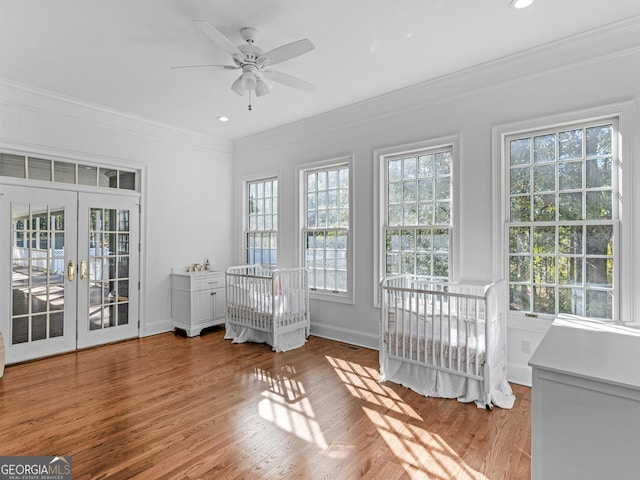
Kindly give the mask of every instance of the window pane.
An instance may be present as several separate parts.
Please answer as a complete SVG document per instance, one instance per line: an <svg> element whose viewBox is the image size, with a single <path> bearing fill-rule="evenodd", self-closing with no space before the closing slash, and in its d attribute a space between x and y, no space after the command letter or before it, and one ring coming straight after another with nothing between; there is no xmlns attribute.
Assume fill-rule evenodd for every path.
<svg viewBox="0 0 640 480"><path fill-rule="evenodd" d="M98 185L101 187L114 188L118 188L117 181L118 181L117 170L105 168L100 167L98 173Z"/></svg>
<svg viewBox="0 0 640 480"><path fill-rule="evenodd" d="M392 183L388 185L388 202L391 204L402 203L403 194L402 196L403 189L403 183Z"/></svg>
<svg viewBox="0 0 640 480"><path fill-rule="evenodd" d="M536 226L533 230L534 235L533 250L536 253L542 253L553 254L555 251L555 227L551 226L546 226L542 227Z"/></svg>
<svg viewBox="0 0 640 480"><path fill-rule="evenodd" d="M397 206L389 206L388 211L388 224L391 226L397 226L402 225L402 215L403 209L401 205Z"/></svg>
<svg viewBox="0 0 640 480"><path fill-rule="evenodd" d="M47 181L51 181L51 161L49 160L34 158L30 157L28 160L28 175L29 179Z"/></svg>
<svg viewBox="0 0 640 480"><path fill-rule="evenodd" d="M526 139L512 140L510 143L510 165L522 165L530 163L530 154L531 142L529 138L524 138Z"/></svg>
<svg viewBox="0 0 640 480"><path fill-rule="evenodd" d="M78 165L78 184L82 185L97 186L97 167L90 166L84 165Z"/></svg>
<svg viewBox="0 0 640 480"><path fill-rule="evenodd" d="M559 313L578 315L582 315L584 310L583 290L580 289L558 288L559 302Z"/></svg>
<svg viewBox="0 0 640 480"><path fill-rule="evenodd" d="M428 226L433 224L433 210L434 208L432 203L422 203L418 205L418 224Z"/></svg>
<svg viewBox="0 0 640 480"><path fill-rule="evenodd" d="M526 282L530 281L530 256L510 256L509 271L509 280L515 282Z"/></svg>
<svg viewBox="0 0 640 480"><path fill-rule="evenodd" d="M561 162L558 164L559 190L582 189L582 162Z"/></svg>
<svg viewBox="0 0 640 480"><path fill-rule="evenodd" d="M509 289L510 293L510 310L530 311L530 285L525 285L511 284Z"/></svg>
<svg viewBox="0 0 640 480"><path fill-rule="evenodd" d="M2 153L0 156L0 176L12 177L17 178L25 178L25 157L23 156L7 154Z"/></svg>
<svg viewBox="0 0 640 480"><path fill-rule="evenodd" d="M119 189L135 190L135 172L127 172L119 171Z"/></svg>
<svg viewBox="0 0 640 480"><path fill-rule="evenodd" d="M553 256L533 256L533 283L556 284L555 257Z"/></svg>
<svg viewBox="0 0 640 480"><path fill-rule="evenodd" d="M586 155L590 157L592 156L611 155L612 153L612 125L604 125L602 126L592 127L586 129Z"/></svg>
<svg viewBox="0 0 640 480"><path fill-rule="evenodd" d="M530 227L510 227L509 230L509 253L524 253L529 252L531 248L530 243Z"/></svg>
<svg viewBox="0 0 640 480"><path fill-rule="evenodd" d="M612 218L612 191L595 191L586 193L586 205L587 219L592 220L600 219L604 220Z"/></svg>
<svg viewBox="0 0 640 480"><path fill-rule="evenodd" d="M448 150L444 152L439 152L435 154L435 167L436 175L441 176L449 176L451 169L451 154Z"/></svg>
<svg viewBox="0 0 640 480"><path fill-rule="evenodd" d="M449 177L445 177L441 178L437 178L435 184L435 198L442 200L450 198L450 182Z"/></svg>
<svg viewBox="0 0 640 480"><path fill-rule="evenodd" d="M511 178L510 179L510 194L525 193L530 193L530 170L527 166L527 168L512 168L510 171Z"/></svg>
<svg viewBox="0 0 640 480"><path fill-rule="evenodd" d="M403 177L406 181L406 179L416 179L417 170L416 157L410 157L403 160Z"/></svg>
<svg viewBox="0 0 640 480"><path fill-rule="evenodd" d="M388 180L391 182L396 182L402 179L402 172L401 163L399 159L394 161L388 161Z"/></svg>
<svg viewBox="0 0 640 480"><path fill-rule="evenodd" d="M582 158L582 129L575 129L575 130L560 132L558 135L559 150L558 155L559 159Z"/></svg>
<svg viewBox="0 0 640 480"><path fill-rule="evenodd" d="M548 194L544 195L534 195L533 199L534 203L534 221L555 221L556 217L555 212L555 194Z"/></svg>
<svg viewBox="0 0 640 480"><path fill-rule="evenodd" d="M533 286L533 310L540 313L555 314L555 288L544 286Z"/></svg>
<svg viewBox="0 0 640 480"><path fill-rule="evenodd" d="M510 200L510 218L512 222L522 222L531 220L531 202L529 196L519 196L517 197L512 197Z"/></svg>
<svg viewBox="0 0 640 480"><path fill-rule="evenodd" d="M417 204L405 204L403 211L403 219L402 224L408 226L413 225L417 225Z"/></svg>
<svg viewBox="0 0 640 480"><path fill-rule="evenodd" d="M560 193L559 198L558 213L560 221L578 220L583 218L582 211L582 193L578 192L576 193Z"/></svg>
<svg viewBox="0 0 640 480"><path fill-rule="evenodd" d="M565 285L573 285L582 286L583 259L580 257L566 257L562 256L558 258L558 269L559 283Z"/></svg>
<svg viewBox="0 0 640 480"><path fill-rule="evenodd" d="M418 181L418 197L419 201L432 201L434 197L434 183L433 179L424 179Z"/></svg>
<svg viewBox="0 0 640 480"><path fill-rule="evenodd" d="M533 171L534 179L534 191L539 192L547 191L551 191L555 190L555 165L540 165L534 167Z"/></svg>
<svg viewBox="0 0 640 480"><path fill-rule="evenodd" d="M404 181L403 184L403 198L404 202L415 202L417 199L417 185L415 181Z"/></svg>
<svg viewBox="0 0 640 480"><path fill-rule="evenodd" d="M418 176L421 178L428 178L433 177L435 173L434 164L434 157L432 153L427 155L421 155L417 158L419 159Z"/></svg>
<svg viewBox="0 0 640 480"><path fill-rule="evenodd" d="M586 310L585 314L590 317L608 319L612 319L613 309L613 299L612 292L599 290L586 290Z"/></svg>
<svg viewBox="0 0 640 480"><path fill-rule="evenodd" d="M54 161L54 181L60 183L64 183L75 184L76 180L75 175L76 165L73 163Z"/></svg>
<svg viewBox="0 0 640 480"><path fill-rule="evenodd" d="M555 134L547 134L549 135L538 136L534 137L534 163L546 162L550 162L555 160Z"/></svg>
<svg viewBox="0 0 640 480"><path fill-rule="evenodd" d="M558 252L562 254L569 254L578 255L582 254L583 230L583 226L559 226L558 231L559 237L558 242Z"/></svg>
<svg viewBox="0 0 640 480"><path fill-rule="evenodd" d="M586 165L586 178L587 188L611 187L612 181L612 160L609 156L608 158L603 158L592 160L587 160Z"/></svg>
<svg viewBox="0 0 640 480"><path fill-rule="evenodd" d="M586 227L586 255L613 255L613 227L610 225L590 225Z"/></svg>

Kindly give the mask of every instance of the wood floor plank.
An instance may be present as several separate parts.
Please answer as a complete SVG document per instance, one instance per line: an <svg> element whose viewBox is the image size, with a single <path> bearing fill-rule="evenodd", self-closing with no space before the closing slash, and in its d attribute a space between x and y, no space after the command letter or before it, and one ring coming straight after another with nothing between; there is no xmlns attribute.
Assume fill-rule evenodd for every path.
<svg viewBox="0 0 640 480"><path fill-rule="evenodd" d="M424 397L396 384L378 384L378 352L312 336L303 348L277 354L264 344L235 344L223 339L224 330L214 330L190 339L170 333L109 345L7 367L0 383L0 455L72 455L74 479L354 479L439 479L522 480L530 478L530 389L513 384L516 402L512 410L495 409L491 412L452 400Z"/></svg>

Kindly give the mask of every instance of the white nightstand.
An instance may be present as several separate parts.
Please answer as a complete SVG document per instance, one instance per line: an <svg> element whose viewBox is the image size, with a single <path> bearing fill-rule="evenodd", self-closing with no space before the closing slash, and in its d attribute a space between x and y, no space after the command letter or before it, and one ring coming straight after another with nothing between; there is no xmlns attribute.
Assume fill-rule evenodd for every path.
<svg viewBox="0 0 640 480"><path fill-rule="evenodd" d="M218 271L178 272L174 271L171 275L172 324L174 328L184 330L189 337L199 335L204 328L225 323L225 273Z"/></svg>

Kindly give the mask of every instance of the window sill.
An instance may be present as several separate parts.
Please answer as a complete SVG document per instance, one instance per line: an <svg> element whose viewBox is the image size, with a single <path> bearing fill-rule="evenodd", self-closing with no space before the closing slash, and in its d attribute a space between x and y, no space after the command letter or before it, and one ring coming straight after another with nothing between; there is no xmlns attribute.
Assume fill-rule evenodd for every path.
<svg viewBox="0 0 640 480"><path fill-rule="evenodd" d="M336 293L324 290L310 290L309 294L309 298L313 300L329 301L331 302L349 304L354 304L354 300L351 294L344 292L338 292Z"/></svg>

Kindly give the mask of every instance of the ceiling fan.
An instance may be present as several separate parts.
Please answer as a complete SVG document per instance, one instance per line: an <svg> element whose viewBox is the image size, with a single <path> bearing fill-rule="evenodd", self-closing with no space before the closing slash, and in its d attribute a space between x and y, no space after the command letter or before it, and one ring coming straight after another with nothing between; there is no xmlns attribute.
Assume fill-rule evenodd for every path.
<svg viewBox="0 0 640 480"><path fill-rule="evenodd" d="M289 43L265 52L254 44L256 29L246 26L239 31L246 43L237 46L217 29L207 21L195 21L196 24L205 35L232 57L234 65L195 65L170 67L174 69L183 68L209 68L219 70L242 70L241 75L231 84L231 90L242 96L245 92L249 92L249 110L251 110L251 91L258 97L268 94L270 90L263 77L293 88L307 92L311 92L316 88L313 84L292 75L279 71L271 69L271 66L302 55L314 49L313 43L308 38Z"/></svg>

